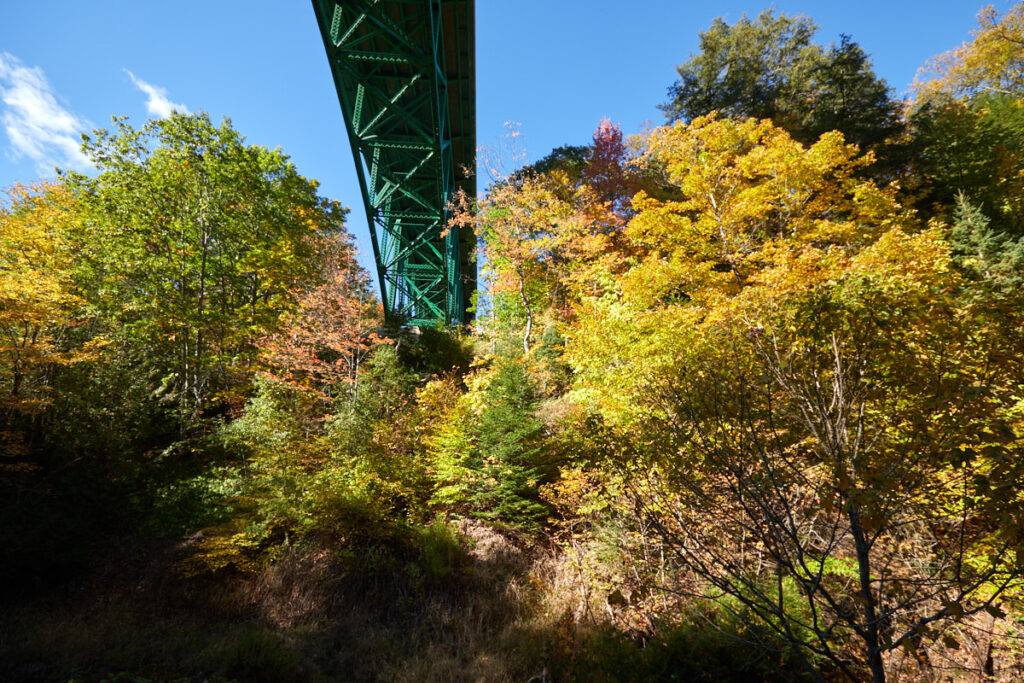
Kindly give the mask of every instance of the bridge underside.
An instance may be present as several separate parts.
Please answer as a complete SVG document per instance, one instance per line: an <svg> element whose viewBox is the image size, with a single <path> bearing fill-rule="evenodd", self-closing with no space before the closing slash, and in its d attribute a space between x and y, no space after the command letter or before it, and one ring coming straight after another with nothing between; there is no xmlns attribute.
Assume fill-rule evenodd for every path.
<svg viewBox="0 0 1024 683"><path fill-rule="evenodd" d="M470 321L470 299L476 287L475 239L471 229L449 225L451 199L458 188L474 196L475 138L474 11L473 0L313 0L355 160L371 233L384 307L390 316L410 324L429 324L439 320L453 325Z"/></svg>

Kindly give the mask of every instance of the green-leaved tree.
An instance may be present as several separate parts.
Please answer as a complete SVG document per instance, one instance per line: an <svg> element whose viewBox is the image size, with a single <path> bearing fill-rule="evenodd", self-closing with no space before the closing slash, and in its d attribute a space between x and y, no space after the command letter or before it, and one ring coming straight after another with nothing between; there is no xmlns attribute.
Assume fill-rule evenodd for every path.
<svg viewBox="0 0 1024 683"><path fill-rule="evenodd" d="M847 142L855 143L863 150L875 148L900 131L899 106L884 80L876 76L863 49L844 34L839 44L825 48L812 41L818 27L808 18L766 10L753 19L744 16L732 26L720 18L701 34L699 51L678 67L679 80L668 89L672 100L662 107L669 119L689 121L716 110L728 116L768 119L802 143L811 144L830 129L842 132Z"/></svg>
<svg viewBox="0 0 1024 683"><path fill-rule="evenodd" d="M100 172L94 177L70 176L71 183L81 196L83 215L77 234L72 237L79 258L78 281L95 312L115 332L129 363L148 370L157 395L178 409L183 426L194 422L214 398L226 391L254 354L253 340L274 328L280 315L292 305L294 285L315 274L316 237L342 229L343 209L318 195L316 182L300 176L283 152L247 144L227 119L215 126L206 114L174 114L170 118L150 121L137 130L120 118L114 131L98 130L84 138L84 151Z"/></svg>

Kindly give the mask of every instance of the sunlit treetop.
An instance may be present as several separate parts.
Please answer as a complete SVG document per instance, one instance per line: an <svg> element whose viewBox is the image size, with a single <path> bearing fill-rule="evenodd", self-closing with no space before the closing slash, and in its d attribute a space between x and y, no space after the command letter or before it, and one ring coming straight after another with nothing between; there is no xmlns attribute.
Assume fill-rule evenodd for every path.
<svg viewBox="0 0 1024 683"><path fill-rule="evenodd" d="M974 30L972 40L929 61L918 75L915 85L919 98L927 98L942 92L957 98L966 98L985 92L1024 97L1024 3L1016 3L1003 16L990 5L978 14L978 28Z"/></svg>

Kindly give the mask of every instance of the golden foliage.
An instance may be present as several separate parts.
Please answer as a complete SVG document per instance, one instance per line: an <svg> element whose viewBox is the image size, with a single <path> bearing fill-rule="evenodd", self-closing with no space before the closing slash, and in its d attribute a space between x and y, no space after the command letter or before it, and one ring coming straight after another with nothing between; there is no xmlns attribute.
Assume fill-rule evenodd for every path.
<svg viewBox="0 0 1024 683"><path fill-rule="evenodd" d="M920 100L942 93L961 99L983 92L991 92L1024 97L1024 3L1016 3L1002 17L990 4L978 14L978 27L973 33L973 39L952 50L933 58L920 70L914 85Z"/></svg>
<svg viewBox="0 0 1024 683"><path fill-rule="evenodd" d="M75 292L71 278L72 262L64 241L67 227L74 218L74 200L63 185L49 183L28 186L19 184L7 190L8 204L0 209L0 385L3 389L2 402L21 412L35 411L48 403L42 372L46 365L72 363L90 358L101 342L94 342L86 349L70 350L64 342L67 332L75 323L75 311L83 302Z"/></svg>

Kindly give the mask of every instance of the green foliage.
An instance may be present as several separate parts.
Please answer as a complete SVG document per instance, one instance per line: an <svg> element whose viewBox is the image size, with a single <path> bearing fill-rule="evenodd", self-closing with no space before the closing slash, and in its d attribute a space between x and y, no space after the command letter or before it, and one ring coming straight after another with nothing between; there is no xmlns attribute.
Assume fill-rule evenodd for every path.
<svg viewBox="0 0 1024 683"><path fill-rule="evenodd" d="M811 41L817 28L807 17L776 16L773 10L764 11L753 21L744 15L733 27L718 17L708 30L701 32L699 52L677 68L679 79L669 90L674 99L664 109L671 119L691 120L715 110L731 115L771 119L788 107L790 100L803 89L818 62L819 51L814 49Z"/></svg>
<svg viewBox="0 0 1024 683"><path fill-rule="evenodd" d="M419 534L419 543L421 554L421 560L424 571L429 580L438 583L451 576L465 558L465 553L460 536L456 530L439 518L433 524L422 528Z"/></svg>
<svg viewBox="0 0 1024 683"><path fill-rule="evenodd" d="M752 20L745 16L731 26L719 17L700 37L699 52L677 68L679 79L669 90L672 101L662 107L671 119L689 121L717 110L729 116L769 119L803 143L810 144L827 131L840 130L847 140L865 149L876 147L899 131L899 107L885 81L875 75L863 50L847 36L827 50L811 41L818 27L807 18L766 10Z"/></svg>
<svg viewBox="0 0 1024 683"><path fill-rule="evenodd" d="M473 360L472 338L464 330L438 325L421 328L417 334L402 334L397 332L392 336L398 340L397 353L403 365L421 377L427 377L449 373L462 374L468 370Z"/></svg>
<svg viewBox="0 0 1024 683"><path fill-rule="evenodd" d="M1024 105L1020 98L1020 6L1002 18L987 9L975 41L948 56L903 123L890 90L852 39L821 47L811 20L769 11L731 25L717 19L682 66L665 110L675 124L649 132L628 153L620 130L603 120L589 147L563 147L498 183L463 224L478 227L491 285L483 335L432 327L380 331L337 204L322 198L280 151L247 145L229 123L180 114L133 129L124 120L85 139L98 176L68 175L63 185L15 189L0 213L0 397L0 584L14 590L51 583L87 565L100 537L140 533L177 546L174 569L186 591L229 593L238 574L247 574L245 616L255 614L250 593L276 590L266 578L307 552L322 590L261 611L282 624L306 608L287 640L255 624L209 645L182 637L174 652L201 651L187 673L252 680L304 680L309 671L292 643L340 642L323 615L355 601L341 589L356 587L376 618L430 624L395 642L420 647L465 613L473 636L545 667L557 680L795 680L801 675L883 678L899 664L892 651L953 644L939 626L1003 613L993 600L1020 597L1024 426ZM149 651L136 642L129 658L68 675L141 681ZM480 649L430 671L493 673ZM528 547L545 526L566 546L559 555ZM486 609L456 594L487 582ZM514 549L500 530L516 529Z"/></svg>
<svg viewBox="0 0 1024 683"><path fill-rule="evenodd" d="M571 367L562 359L565 349L565 339L559 331L557 325L547 325L544 330L534 351L533 357L537 365L537 369L543 380L545 393L560 393L568 387L571 380Z"/></svg>
<svg viewBox="0 0 1024 683"><path fill-rule="evenodd" d="M470 499L483 517L503 520L517 526L533 528L546 517L547 509L540 501L537 488L549 477L543 440L544 426L535 415L537 396L523 364L511 361L502 361L484 394L485 407L479 417L477 443L480 472L486 484L470 494Z"/></svg>
<svg viewBox="0 0 1024 683"><path fill-rule="evenodd" d="M508 182L515 184L532 175L560 172L564 174L571 184L575 184L583 177L585 168L589 162L592 152L591 148L587 146L565 145L556 148L539 160L517 171L510 177Z"/></svg>
<svg viewBox="0 0 1024 683"><path fill-rule="evenodd" d="M173 538L184 536L199 529L224 522L233 511L230 501L243 492L243 482L237 469L232 467L212 467L203 469L197 474L174 477L165 482L152 482L144 495L146 510L141 513L140 531L156 536Z"/></svg>
<svg viewBox="0 0 1024 683"><path fill-rule="evenodd" d="M910 117L911 149L913 172L911 183L919 206L926 216L938 216L949 219L957 208L957 198L960 193L987 216L995 229L1014 237L1024 237L1024 100L1009 95L984 93L968 101L953 100L947 95L937 94L917 103Z"/></svg>
<svg viewBox="0 0 1024 683"><path fill-rule="evenodd" d="M360 545L374 544L388 541L404 535L411 520L421 520L425 512L417 505L419 492L411 490L400 481L388 479L375 472L337 464L328 466L307 480L307 487L296 509L304 514L305 528L300 528L300 532L311 533Z"/></svg>
<svg viewBox="0 0 1024 683"><path fill-rule="evenodd" d="M404 525L425 515L426 477L416 438L417 415L413 395L417 375L402 364L393 345L378 346L366 363L355 392L340 395L333 414L321 415L319 404L312 396L283 383L261 378L256 381L256 392L246 405L243 416L225 425L218 434L227 450L242 458L246 475L243 499L231 503L252 516L245 538L267 541L277 538L316 535L342 538L354 542L374 542L390 538Z"/></svg>
<svg viewBox="0 0 1024 683"><path fill-rule="evenodd" d="M434 478L440 486L434 496L435 502L450 504L480 518L492 520L534 531L547 517L548 509L539 494L539 487L553 476L553 469L542 423L535 414L539 397L523 364L511 359L499 359L493 372L476 397L467 397L450 413L433 442L435 462ZM479 412L472 408L473 402L478 402Z"/></svg>
<svg viewBox="0 0 1024 683"><path fill-rule="evenodd" d="M417 373L406 365L399 356L398 349L391 345L384 345L377 348L365 365L357 397L352 409L364 420L393 417L402 411L412 400L413 392L418 380Z"/></svg>
<svg viewBox="0 0 1024 683"><path fill-rule="evenodd" d="M111 464L122 463L131 469L142 454L162 451L180 435L176 401L164 391L160 376L148 363L143 350L126 345L105 348L101 360L62 368L52 373L53 407L40 417L44 426L42 439L47 452L73 458L86 454ZM74 343L80 344L99 333L97 323L75 330Z"/></svg>
<svg viewBox="0 0 1024 683"><path fill-rule="evenodd" d="M317 421L312 413L313 401L309 396L282 383L258 378L255 395L247 403L243 416L227 424L219 430L219 438L228 452L240 457L245 472L244 497L240 502L252 517L248 534L254 538L269 538L280 531L304 533L324 519L313 512L323 505L318 495L324 492L323 480L329 476L322 471L328 448ZM339 495L348 488L336 487Z"/></svg>
<svg viewBox="0 0 1024 683"><path fill-rule="evenodd" d="M430 501L456 510L464 507L470 488L479 475L473 467L472 455L476 450L475 415L472 410L469 396L462 396L443 416L430 438L428 445L431 457L431 477L435 484L435 489Z"/></svg>
<svg viewBox="0 0 1024 683"><path fill-rule="evenodd" d="M901 105L885 82L874 73L870 59L860 46L844 34L838 45L831 45L812 74L812 87L817 91L812 104L805 109L793 107L793 115L798 123L789 125L784 117L778 123L805 144L812 142L824 132L835 130L842 132L847 142L856 144L863 150L873 149L881 151L881 145L901 132Z"/></svg>
<svg viewBox="0 0 1024 683"><path fill-rule="evenodd" d="M222 650L214 655L220 666L220 672L231 680L242 680L257 683L285 683L293 681L297 683L308 680L308 672L302 668L300 654L286 645L274 634L258 627L252 627L239 633L232 639L221 646Z"/></svg>
<svg viewBox="0 0 1024 683"><path fill-rule="evenodd" d="M626 683L635 681L726 682L745 683L749 681L782 682L814 680L801 670L797 661L792 655L782 652L766 655L762 649L750 646L751 642L768 636L741 619L695 611L685 615L682 624L660 624L660 634L648 637L630 637L617 630L607 628L584 631L563 645L563 651L551 653L551 675L555 680L590 681L602 683Z"/></svg>
<svg viewBox="0 0 1024 683"><path fill-rule="evenodd" d="M221 432L227 446L245 446L247 459L258 458L285 458L291 447L309 435L303 424L308 421L312 401L302 393L283 384L266 378L259 377L255 380L253 397L247 402L243 416L225 425Z"/></svg>
<svg viewBox="0 0 1024 683"><path fill-rule="evenodd" d="M1024 235L1014 238L993 228L989 219L978 207L970 203L962 192L956 199L956 209L950 240L955 262L973 278L998 291L1009 293L1019 292L1024 282Z"/></svg>
<svg viewBox="0 0 1024 683"><path fill-rule="evenodd" d="M212 399L231 389L242 360L252 355L254 338L273 329L280 314L293 304L289 289L315 273L313 237L341 230L342 209L317 195L315 183L301 177L282 152L248 145L227 120L215 127L207 115L177 115L149 122L137 130L120 118L115 133L100 129L85 139L84 150L99 170L97 177L68 176L83 205L83 216L69 240L77 254L77 281L92 309L121 344L138 351L148 368L161 379L161 393L172 396L185 423L193 424Z"/></svg>
<svg viewBox="0 0 1024 683"><path fill-rule="evenodd" d="M372 481L386 482L395 511L415 517L422 513L421 502L426 495L425 468L423 457L424 448L419 437L419 417L414 394L419 375L403 363L395 346L385 345L377 348L367 362L355 396L348 400L339 402L335 415L329 420L327 430L333 456Z"/></svg>

